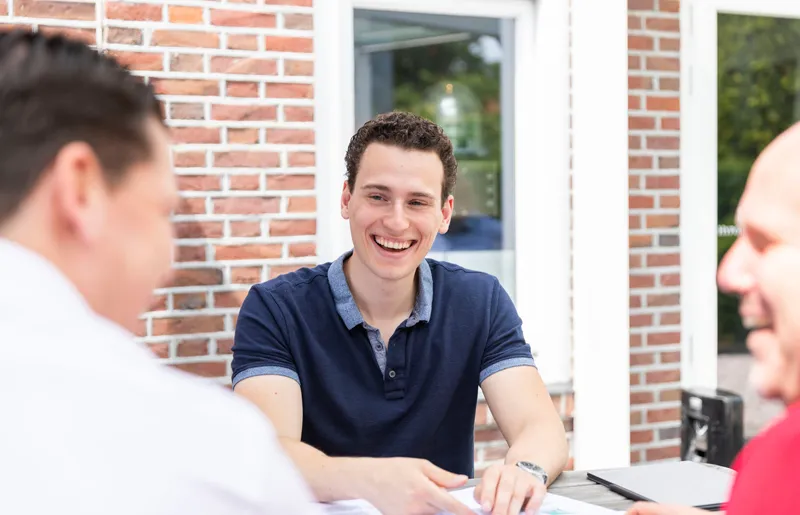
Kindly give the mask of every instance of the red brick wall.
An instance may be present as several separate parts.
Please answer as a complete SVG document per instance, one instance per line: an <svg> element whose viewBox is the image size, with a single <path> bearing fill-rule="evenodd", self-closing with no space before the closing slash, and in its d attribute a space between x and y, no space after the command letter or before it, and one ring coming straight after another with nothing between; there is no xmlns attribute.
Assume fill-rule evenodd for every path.
<svg viewBox="0 0 800 515"><path fill-rule="evenodd" d="M629 115L630 239L631 461L635 463L678 457L679 453L680 385L680 262L679 245L680 199L679 195L680 75L679 0L629 0Z"/></svg>

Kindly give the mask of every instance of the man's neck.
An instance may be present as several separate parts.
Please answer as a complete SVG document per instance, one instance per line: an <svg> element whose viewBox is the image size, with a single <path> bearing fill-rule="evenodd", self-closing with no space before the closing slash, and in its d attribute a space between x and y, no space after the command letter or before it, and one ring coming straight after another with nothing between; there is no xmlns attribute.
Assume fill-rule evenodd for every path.
<svg viewBox="0 0 800 515"><path fill-rule="evenodd" d="M367 322L375 322L391 320L407 317L413 309L416 298L416 273L404 278L394 281L383 280L372 274L355 253L343 263L343 270L355 302Z"/></svg>
<svg viewBox="0 0 800 515"><path fill-rule="evenodd" d="M103 305L96 293L97 282L94 278L97 268L74 254L68 240L60 238L59 233L49 225L34 217L18 218L0 227L0 237L9 241L39 256L61 274L65 280L71 284L89 306L97 312L101 313Z"/></svg>

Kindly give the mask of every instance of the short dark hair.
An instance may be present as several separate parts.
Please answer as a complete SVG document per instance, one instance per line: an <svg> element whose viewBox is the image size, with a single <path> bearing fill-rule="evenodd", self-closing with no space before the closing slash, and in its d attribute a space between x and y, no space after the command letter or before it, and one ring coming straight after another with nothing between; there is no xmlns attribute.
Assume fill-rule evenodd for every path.
<svg viewBox="0 0 800 515"><path fill-rule="evenodd" d="M411 113L395 111L379 115L366 122L351 138L345 157L348 186L351 192L354 188L359 165L364 152L370 143L379 143L396 146L408 150L434 151L442 162L444 170L441 198L443 205L456 185L457 165L452 143L441 127L429 120Z"/></svg>
<svg viewBox="0 0 800 515"><path fill-rule="evenodd" d="M45 173L60 150L69 143L80 141L90 145L98 157L109 185L119 184L129 166L152 157L152 151L146 124L150 117L164 123L161 107L152 89L113 59L98 52L83 43L60 36L16 30L0 32L0 224L14 214Z"/></svg>

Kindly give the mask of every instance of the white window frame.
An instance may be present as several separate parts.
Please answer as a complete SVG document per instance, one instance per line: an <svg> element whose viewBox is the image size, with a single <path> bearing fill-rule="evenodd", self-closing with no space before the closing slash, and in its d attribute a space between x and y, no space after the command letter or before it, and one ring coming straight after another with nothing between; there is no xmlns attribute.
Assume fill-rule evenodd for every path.
<svg viewBox="0 0 800 515"><path fill-rule="evenodd" d="M573 450L576 470L627 467L630 463L630 338L629 315L630 295L629 278L628 77L628 0L572 0L572 97L573 181L573 306L575 419Z"/></svg>
<svg viewBox="0 0 800 515"><path fill-rule="evenodd" d="M570 284L569 129L569 86L568 11L564 0L325 0L315 3L315 40L317 152L317 252L319 261L330 261L351 247L348 225L341 219L339 205L345 170L343 156L350 138L354 132L353 11L358 8L436 14L511 18L515 20L514 78L515 104L515 218L516 306L523 321L526 336L536 354L545 383L553 387L571 382L570 314L569 291Z"/></svg>
<svg viewBox="0 0 800 515"><path fill-rule="evenodd" d="M681 20L682 45L681 54L681 134L682 162L680 179L682 220L680 232L682 277L681 295L682 349L681 377L683 386L716 388L718 375L717 286L717 196L718 192L717 131L718 104L717 91L717 13L800 18L800 2L781 0L683 0Z"/></svg>

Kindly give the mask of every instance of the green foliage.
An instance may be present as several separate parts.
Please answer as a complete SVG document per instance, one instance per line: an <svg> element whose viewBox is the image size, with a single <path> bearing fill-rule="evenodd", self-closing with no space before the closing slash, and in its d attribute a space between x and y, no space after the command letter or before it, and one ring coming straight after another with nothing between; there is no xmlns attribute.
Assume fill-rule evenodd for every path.
<svg viewBox="0 0 800 515"><path fill-rule="evenodd" d="M477 47L478 37L466 41L398 50L394 52L395 65L394 69L396 86L394 91L395 109L410 111L432 119L433 115L426 107L424 95L433 86L443 81L455 81L469 88L477 97L483 108L481 123L484 143L488 152L487 159L500 160L500 112L499 108L500 86L500 63L487 63L480 54L470 49Z"/></svg>

